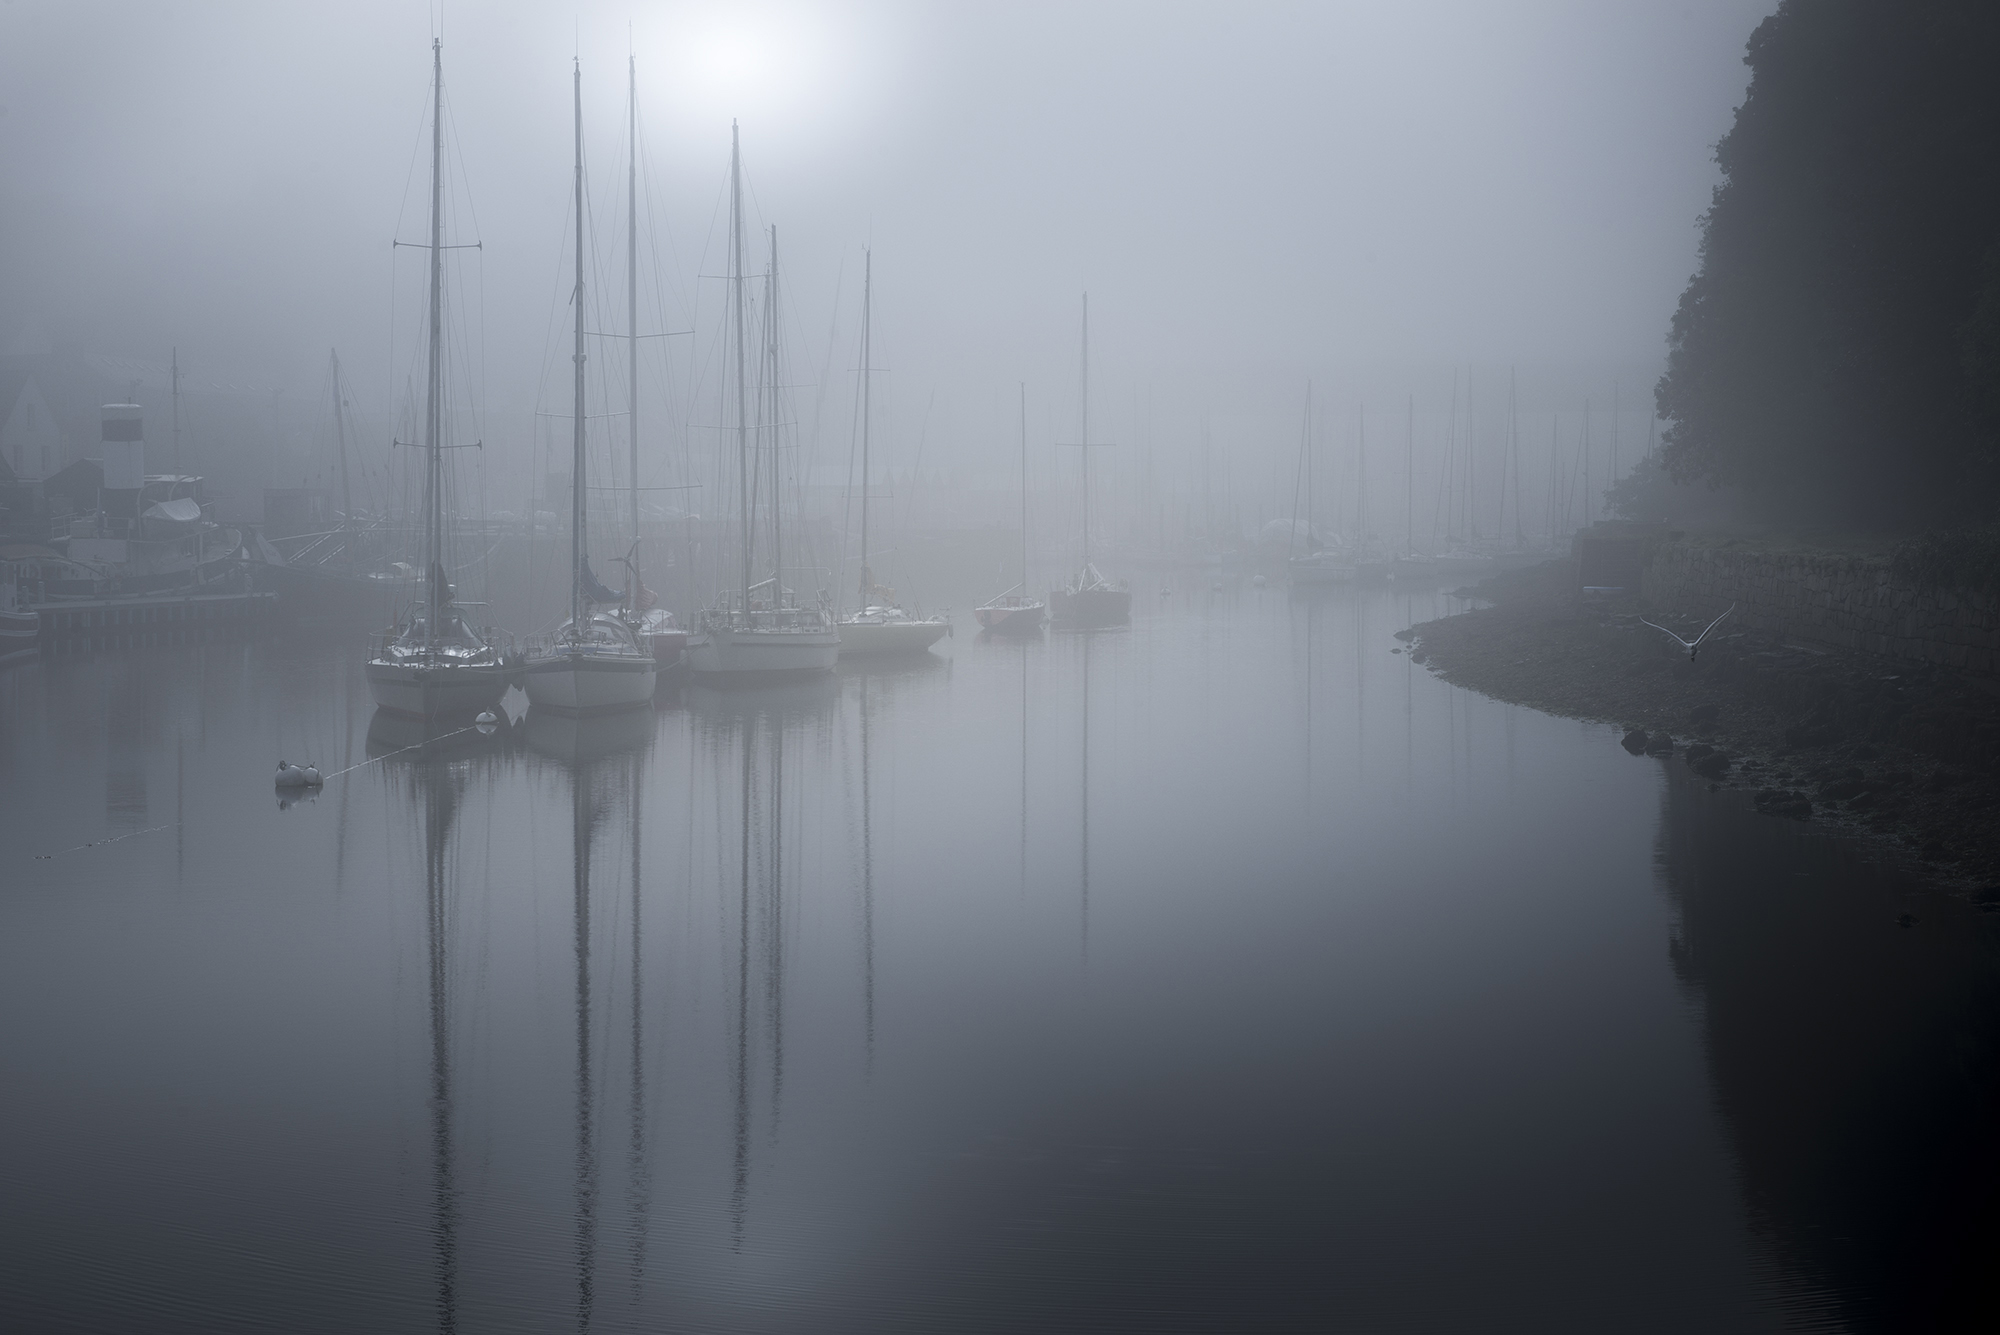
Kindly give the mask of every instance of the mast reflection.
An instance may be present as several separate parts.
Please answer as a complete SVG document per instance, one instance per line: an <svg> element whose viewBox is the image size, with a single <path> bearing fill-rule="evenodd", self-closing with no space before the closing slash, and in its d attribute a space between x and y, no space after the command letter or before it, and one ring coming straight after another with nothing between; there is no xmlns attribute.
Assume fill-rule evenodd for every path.
<svg viewBox="0 0 2000 1335"><path fill-rule="evenodd" d="M871 1072L875 1037L874 967L874 886L872 852L872 825L870 731L872 713L867 679L864 675L861 679L858 705L861 770L862 886L863 930L863 990L866 1051Z"/></svg>
<svg viewBox="0 0 2000 1335"><path fill-rule="evenodd" d="M630 1139L628 1165L631 1295L635 1307L641 1301L650 1208L650 1170L647 1156L643 1032L642 832L644 756L634 755L631 761L630 786L631 904L631 1037L630 1060Z"/></svg>
<svg viewBox="0 0 2000 1335"><path fill-rule="evenodd" d="M597 1183L590 1064L590 864L596 815L590 772L580 768L571 774L576 1038L576 1090L577 1124L575 1159L576 1278L579 1330L589 1329L594 1306Z"/></svg>
<svg viewBox="0 0 2000 1335"><path fill-rule="evenodd" d="M782 1107L785 1041L787 878L791 874L785 852L787 825L798 823L797 792L788 791L787 761L792 735L803 721L829 711L840 695L840 679L830 675L789 685L728 689L700 685L689 690L688 703L700 721L700 735L710 746L715 792L734 792L738 828L732 841L737 865L721 868L723 893L733 900L734 1001L731 1094L730 1240L732 1248L741 1251L747 1230L758 1090L769 1091L769 1135L776 1137ZM768 1085L760 1081L758 1044L769 1047Z"/></svg>
<svg viewBox="0 0 2000 1335"><path fill-rule="evenodd" d="M1090 666L1092 635L1082 634L1081 709L1081 880L1080 913L1081 949L1084 960L1088 960L1090 921L1090 793L1089 770L1090 746Z"/></svg>
<svg viewBox="0 0 2000 1335"><path fill-rule="evenodd" d="M456 1330L457 1270L457 1193L453 1141L452 1071L450 1041L448 847L464 779L446 765L436 765L417 772L424 791L426 912L431 1054L431 1129L433 1149L434 1243L437 1271L436 1305L440 1331Z"/></svg>
<svg viewBox="0 0 2000 1335"><path fill-rule="evenodd" d="M370 724L365 746L371 758L383 760L391 792L413 785L409 807L423 813L425 929L430 1067L428 1097L432 1167L432 1243L436 1289L434 1303L439 1330L457 1330L459 1189L457 1178L452 1033L451 943L455 927L455 862L457 817L472 773L504 753L510 739L505 720L490 734L464 730L439 732L423 722L377 711Z"/></svg>
<svg viewBox="0 0 2000 1335"><path fill-rule="evenodd" d="M579 1330L588 1330L596 1315L600 1199L598 1127L592 1047L593 997L592 965L593 865L596 838L623 788L631 823L629 834L633 938L631 1072L628 1207L632 1222L630 1265L635 1304L643 1277L649 1199L644 1122L641 905L641 777L658 719L651 708L601 715L574 715L531 709L522 724L528 748L537 755L560 764L566 771L571 794L576 1126L574 1153L575 1271Z"/></svg>
<svg viewBox="0 0 2000 1335"><path fill-rule="evenodd" d="M751 846L752 842L752 796L755 750L755 715L746 718L742 728L739 909L736 1044L734 1071L734 1133L731 1204L732 1248L741 1251L748 1184L749 1108L748 1054L749 1046L749 994Z"/></svg>

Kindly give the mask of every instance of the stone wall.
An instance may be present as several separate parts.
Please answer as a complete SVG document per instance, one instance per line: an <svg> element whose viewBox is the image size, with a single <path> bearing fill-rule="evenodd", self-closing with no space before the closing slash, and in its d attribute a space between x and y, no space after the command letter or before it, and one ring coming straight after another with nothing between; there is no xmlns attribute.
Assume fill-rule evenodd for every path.
<svg viewBox="0 0 2000 1335"><path fill-rule="evenodd" d="M1667 540L1656 545L1645 571L1642 594L1653 607L1691 619L1713 617L1733 602L1738 605L1731 622L1793 643L1860 652L1890 660L1925 663L1990 675L2000 672L2000 599L1989 593L1921 588L1894 578L1887 558L1806 551L1764 550L1749 545Z"/></svg>

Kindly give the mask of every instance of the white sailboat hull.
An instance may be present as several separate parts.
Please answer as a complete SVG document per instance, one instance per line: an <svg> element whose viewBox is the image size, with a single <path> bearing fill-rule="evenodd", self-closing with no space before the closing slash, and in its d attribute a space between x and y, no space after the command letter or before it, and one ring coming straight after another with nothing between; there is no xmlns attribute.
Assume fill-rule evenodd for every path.
<svg viewBox="0 0 2000 1335"><path fill-rule="evenodd" d="M1054 625L1089 628L1126 624L1131 618L1131 594L1129 590L1109 587L1090 587L1077 590L1065 589L1052 590L1049 599L1049 619Z"/></svg>
<svg viewBox="0 0 2000 1335"><path fill-rule="evenodd" d="M831 627L789 629L707 629L692 637L685 653L692 675L709 678L750 677L769 679L803 676L832 670L841 651L842 639Z"/></svg>
<svg viewBox="0 0 2000 1335"><path fill-rule="evenodd" d="M923 653L949 632L949 624L937 621L900 620L844 621L838 623L838 654L839 658Z"/></svg>
<svg viewBox="0 0 2000 1335"><path fill-rule="evenodd" d="M520 682L534 708L580 714L634 708L651 702L657 682L657 663L650 655L559 652L548 657L531 659L521 673Z"/></svg>
<svg viewBox="0 0 2000 1335"><path fill-rule="evenodd" d="M475 713L496 706L510 685L508 669L498 664L465 664L406 662L376 659L367 663L366 674L371 694L378 708L409 716L423 718Z"/></svg>

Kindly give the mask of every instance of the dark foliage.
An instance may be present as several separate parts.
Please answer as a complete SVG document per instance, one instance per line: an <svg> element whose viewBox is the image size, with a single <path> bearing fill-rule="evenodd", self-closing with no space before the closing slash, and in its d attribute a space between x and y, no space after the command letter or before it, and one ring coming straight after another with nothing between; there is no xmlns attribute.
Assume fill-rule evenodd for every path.
<svg viewBox="0 0 2000 1335"><path fill-rule="evenodd" d="M1702 267L1682 296L1671 330L1669 366L1657 389L1666 467L1677 480L1739 485L1773 517L1872 524L1986 513L1994 495L2000 417L2000 5L1988 0L1785 0L1749 42L1750 90L1716 156L1725 177L1703 222Z"/></svg>
<svg viewBox="0 0 2000 1335"><path fill-rule="evenodd" d="M1727 523L1739 517L1741 495L1734 489L1676 482L1668 473L1657 450L1646 455L1604 494L1610 512L1626 519L1703 526Z"/></svg>

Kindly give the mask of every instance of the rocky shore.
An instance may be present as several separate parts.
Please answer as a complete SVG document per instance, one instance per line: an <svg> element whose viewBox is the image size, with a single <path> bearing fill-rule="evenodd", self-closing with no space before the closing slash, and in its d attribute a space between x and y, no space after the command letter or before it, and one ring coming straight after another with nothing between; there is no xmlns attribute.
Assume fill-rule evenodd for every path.
<svg viewBox="0 0 2000 1335"><path fill-rule="evenodd" d="M1695 659L1628 607L1578 600L1569 563L1558 561L1496 577L1470 591L1489 605L1402 631L1412 657L1454 684L1555 714L1611 722L1627 729L1623 744L1636 755L1669 755L1717 786L1748 790L1758 809L1774 818L1808 821L1894 843L1932 875L2000 909L2000 680L1785 643L1722 623ZM1690 638L1701 628L1663 621Z"/></svg>

